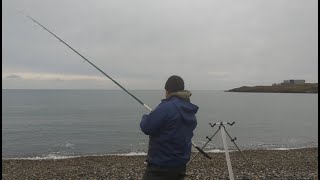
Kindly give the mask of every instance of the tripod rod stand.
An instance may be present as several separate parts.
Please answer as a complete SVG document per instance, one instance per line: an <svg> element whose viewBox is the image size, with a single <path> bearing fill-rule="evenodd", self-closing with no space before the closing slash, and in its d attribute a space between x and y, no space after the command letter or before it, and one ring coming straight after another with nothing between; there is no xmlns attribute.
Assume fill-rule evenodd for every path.
<svg viewBox="0 0 320 180"><path fill-rule="evenodd" d="M252 169L259 179L261 179L257 172L254 168L253 166L248 160L235 142L236 139L237 141L237 138L232 138L228 132L226 130L225 125L229 125L232 126L235 122L230 123L228 122L220 122L212 124L210 122L209 124L212 128L216 125L219 125L218 130L210 137L207 136L208 141L202 146L201 150L203 150L205 147L220 130L221 130L221 133L224 147L226 158L228 169L229 176L230 180L234 180L231 163L229 154L228 147L226 139L226 134L230 139L231 141L236 147L241 154L245 161L250 165ZM195 159L199 153L198 151L194 157L187 163L187 166L191 163L193 159ZM250 160L252 161L251 158Z"/></svg>

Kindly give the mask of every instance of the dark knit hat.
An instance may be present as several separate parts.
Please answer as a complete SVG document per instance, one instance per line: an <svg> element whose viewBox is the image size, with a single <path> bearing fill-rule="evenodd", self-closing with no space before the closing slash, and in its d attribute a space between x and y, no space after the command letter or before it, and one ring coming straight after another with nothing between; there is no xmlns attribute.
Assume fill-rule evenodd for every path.
<svg viewBox="0 0 320 180"><path fill-rule="evenodd" d="M182 78L176 75L172 75L174 76L169 77L165 84L165 90L171 93L179 91L184 90L184 82Z"/></svg>

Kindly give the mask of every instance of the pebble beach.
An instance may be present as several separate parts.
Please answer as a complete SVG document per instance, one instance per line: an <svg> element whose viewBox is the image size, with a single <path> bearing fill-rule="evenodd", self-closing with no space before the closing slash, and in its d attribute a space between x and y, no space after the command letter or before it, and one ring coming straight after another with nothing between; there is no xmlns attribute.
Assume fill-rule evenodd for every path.
<svg viewBox="0 0 320 180"><path fill-rule="evenodd" d="M87 156L63 159L30 160L16 159L2 159L2 179L6 180L17 179L54 179L58 180L67 179L96 179L119 180L129 180L141 179L146 167L145 161L146 156L139 155L133 156L103 155L101 156ZM242 152L252 164L261 179L318 179L318 148L306 148L302 149L282 150L246 150ZM185 179L191 180L195 179L200 180L229 179L227 165L224 153L208 153L212 158L211 160L199 155L191 162L187 168L187 176ZM259 179L248 163L244 159L242 155L239 151L230 152L231 162L235 179Z"/></svg>

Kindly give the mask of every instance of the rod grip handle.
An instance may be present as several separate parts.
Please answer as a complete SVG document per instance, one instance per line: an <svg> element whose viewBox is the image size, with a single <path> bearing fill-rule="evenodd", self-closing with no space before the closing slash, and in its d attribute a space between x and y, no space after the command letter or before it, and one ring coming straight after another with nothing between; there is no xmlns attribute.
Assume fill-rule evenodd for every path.
<svg viewBox="0 0 320 180"><path fill-rule="evenodd" d="M206 157L210 159L212 158L199 147L197 146L194 147L202 154Z"/></svg>

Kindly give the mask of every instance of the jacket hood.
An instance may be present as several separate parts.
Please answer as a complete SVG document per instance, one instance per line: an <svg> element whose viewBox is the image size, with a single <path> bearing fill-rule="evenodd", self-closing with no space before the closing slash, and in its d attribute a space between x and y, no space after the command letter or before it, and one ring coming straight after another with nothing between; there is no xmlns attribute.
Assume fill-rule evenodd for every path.
<svg viewBox="0 0 320 180"><path fill-rule="evenodd" d="M197 124L197 121L195 115L197 112L199 108L199 107L191 103L190 102L190 97L192 94L191 92L187 90L182 90L184 91L180 91L173 93L171 93L167 99L170 100L172 99L175 106L180 110L180 114L183 118L184 123L188 124L193 125Z"/></svg>
<svg viewBox="0 0 320 180"><path fill-rule="evenodd" d="M193 94L189 91L187 90L184 90L176 92L169 94L169 95L167 99L168 99L174 96L178 97L184 100L190 101L190 96Z"/></svg>

